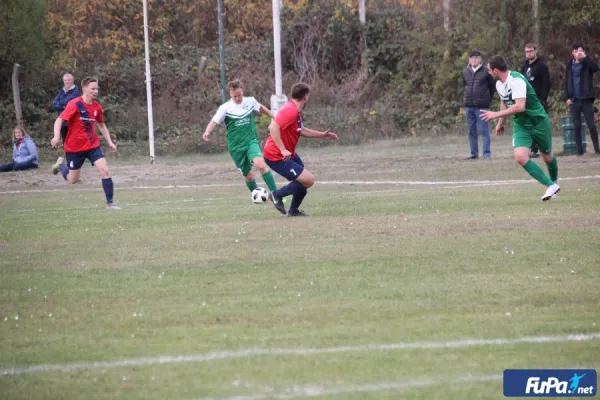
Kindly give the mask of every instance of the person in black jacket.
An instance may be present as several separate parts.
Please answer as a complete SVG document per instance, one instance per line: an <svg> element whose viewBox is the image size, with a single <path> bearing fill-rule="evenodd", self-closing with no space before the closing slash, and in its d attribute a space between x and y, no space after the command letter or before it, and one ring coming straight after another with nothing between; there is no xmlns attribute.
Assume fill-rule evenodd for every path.
<svg viewBox="0 0 600 400"><path fill-rule="evenodd" d="M581 124L581 114L583 113L586 123L590 131L590 135L594 148L596 154L600 154L600 147L598 141L598 135L594 119L594 108L593 103L595 99L595 92L593 82L593 76L599 69L598 62L585 54L584 46L580 43L575 43L572 48L572 59L567 63L566 68L564 88L564 99L566 104L570 106L570 111L573 122L574 132L574 138L576 142L578 155L583 155Z"/></svg>
<svg viewBox="0 0 600 400"><path fill-rule="evenodd" d="M489 73L487 67L482 64L481 53L478 51L472 51L469 55L469 63L463 72L462 76L465 87L464 94L464 104L466 111L470 149L470 156L466 159L471 160L479 158L478 145L478 136L477 134L478 128L483 137L483 156L488 160L491 156L489 127L487 122L481 119L480 111L489 109L492 97L495 92L495 82Z"/></svg>
<svg viewBox="0 0 600 400"><path fill-rule="evenodd" d="M548 112L548 102L547 102L551 86L549 70L544 60L540 59L537 55L537 45L529 43L525 45L525 53L526 59L520 71L526 78L533 87L538 98L542 104L546 112ZM539 150L537 145L535 142L532 144L530 156L532 158L539 157Z"/></svg>

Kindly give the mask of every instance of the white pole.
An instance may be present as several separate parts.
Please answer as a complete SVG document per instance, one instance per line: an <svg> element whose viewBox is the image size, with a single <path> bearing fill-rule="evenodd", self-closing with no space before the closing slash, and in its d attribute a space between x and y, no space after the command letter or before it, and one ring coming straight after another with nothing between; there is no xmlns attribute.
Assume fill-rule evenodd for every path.
<svg viewBox="0 0 600 400"><path fill-rule="evenodd" d="M275 72L275 95L271 96L271 110L273 114L276 114L279 109L287 102L287 97L283 95L282 86L282 77L281 54L281 39L280 16L280 0L272 0L273 16L273 26L274 48Z"/></svg>
<svg viewBox="0 0 600 400"><path fill-rule="evenodd" d="M154 145L154 131L153 120L152 97L151 82L150 59L150 53L148 29L147 0L143 0L144 35L145 39L145 71L146 79L147 101L149 131L150 164L154 164L155 160Z"/></svg>

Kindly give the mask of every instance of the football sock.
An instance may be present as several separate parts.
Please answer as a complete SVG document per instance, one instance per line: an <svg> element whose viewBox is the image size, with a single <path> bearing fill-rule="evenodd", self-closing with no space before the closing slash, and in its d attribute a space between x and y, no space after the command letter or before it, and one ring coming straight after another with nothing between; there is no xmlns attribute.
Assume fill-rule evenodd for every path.
<svg viewBox="0 0 600 400"><path fill-rule="evenodd" d="M59 167L59 171L60 169L61 174L65 180L67 180L67 176L69 172L69 170L67 166L63 164L60 164Z"/></svg>
<svg viewBox="0 0 600 400"><path fill-rule="evenodd" d="M269 169L266 173L262 174L262 177L264 181L269 189L269 191L273 192L277 190L277 186L276 185L275 180L270 170Z"/></svg>
<svg viewBox="0 0 600 400"><path fill-rule="evenodd" d="M293 195L290 207L290 210L298 210L299 207L307 193L307 189L303 186L302 186L301 190L299 190Z"/></svg>
<svg viewBox="0 0 600 400"><path fill-rule="evenodd" d="M107 202L107 204L109 204L113 203L113 196L114 188L112 178L103 178L102 181L103 190L104 190Z"/></svg>
<svg viewBox="0 0 600 400"><path fill-rule="evenodd" d="M256 180L252 180L251 182L245 181L246 185L251 192L258 187Z"/></svg>
<svg viewBox="0 0 600 400"><path fill-rule="evenodd" d="M303 190L302 189L306 190L302 184L296 181L291 181L285 186L275 191L274 193L277 197L282 198L292 194L298 193Z"/></svg>
<svg viewBox="0 0 600 400"><path fill-rule="evenodd" d="M545 174L541 168L534 162L529 160L523 167L531 176L546 187L551 186L554 182L549 178Z"/></svg>
<svg viewBox="0 0 600 400"><path fill-rule="evenodd" d="M553 182L556 182L558 178L558 167L557 158L554 156L551 162L546 164L549 172L550 178Z"/></svg>

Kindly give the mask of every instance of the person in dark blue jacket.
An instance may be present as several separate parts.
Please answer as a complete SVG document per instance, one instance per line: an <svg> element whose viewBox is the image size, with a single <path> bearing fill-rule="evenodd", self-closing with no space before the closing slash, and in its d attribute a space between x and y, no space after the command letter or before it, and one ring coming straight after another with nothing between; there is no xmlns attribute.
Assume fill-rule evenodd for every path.
<svg viewBox="0 0 600 400"><path fill-rule="evenodd" d="M58 94L55 98L52 103L52 108L60 115L65 108L69 101L80 96L80 93L77 87L74 83L74 76L68 73L63 76L64 87L60 89ZM68 125L66 121L64 121L61 130L61 137L64 144L68 131Z"/></svg>
<svg viewBox="0 0 600 400"><path fill-rule="evenodd" d="M38 168L38 155L36 147L33 141L26 133L25 128L18 126L13 129L14 140L13 149L13 161L6 164L0 165L0 172L6 172L24 170Z"/></svg>

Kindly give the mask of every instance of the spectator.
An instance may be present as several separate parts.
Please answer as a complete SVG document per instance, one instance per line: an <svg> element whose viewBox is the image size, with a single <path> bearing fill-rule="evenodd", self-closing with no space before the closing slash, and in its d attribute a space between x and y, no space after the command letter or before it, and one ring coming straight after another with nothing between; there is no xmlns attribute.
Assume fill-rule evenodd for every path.
<svg viewBox="0 0 600 400"><path fill-rule="evenodd" d="M32 139L26 134L25 130L22 126L18 126L13 129L14 140L13 147L13 161L6 164L0 165L0 172L18 171L23 170L38 168L38 155L36 147Z"/></svg>
<svg viewBox="0 0 600 400"><path fill-rule="evenodd" d="M537 56L537 45L529 43L525 45L525 53L526 59L521 69L521 72L533 87L536 94L547 114L548 112L548 98L551 86L549 70L544 60ZM539 157L539 150L535 140L531 146L530 158L534 158Z"/></svg>
<svg viewBox="0 0 600 400"><path fill-rule="evenodd" d="M64 87L60 89L58 94L55 98L52 103L52 108L60 115L65 108L69 101L80 96L80 92L74 83L74 77L69 72L63 76ZM63 121L63 124L60 132L63 143L65 142L68 131L68 126L67 121Z"/></svg>
<svg viewBox="0 0 600 400"><path fill-rule="evenodd" d="M472 51L469 55L469 63L463 72L462 76L465 87L464 96L464 104L466 112L470 149L470 155L467 160L479 159L478 144L478 128L483 137L483 155L487 160L491 157L489 128L487 122L481 119L481 110L488 110L495 90L495 81L488 72L487 66L482 65L481 53L478 51Z"/></svg>
<svg viewBox="0 0 600 400"><path fill-rule="evenodd" d="M575 43L572 48L572 59L567 63L566 68L564 88L564 99L566 103L570 108L571 117L573 122L574 136L577 147L577 155L583 155L581 124L581 114L583 113L596 154L600 154L600 149L598 139L598 135L594 119L594 108L593 103L595 99L595 92L593 82L593 76L599 69L598 62L585 54L584 46L580 43Z"/></svg>

